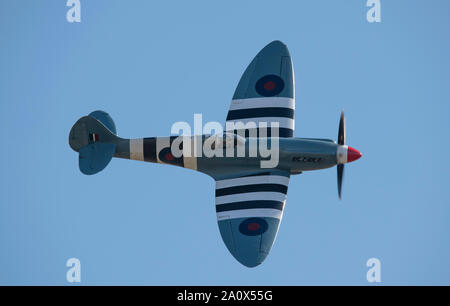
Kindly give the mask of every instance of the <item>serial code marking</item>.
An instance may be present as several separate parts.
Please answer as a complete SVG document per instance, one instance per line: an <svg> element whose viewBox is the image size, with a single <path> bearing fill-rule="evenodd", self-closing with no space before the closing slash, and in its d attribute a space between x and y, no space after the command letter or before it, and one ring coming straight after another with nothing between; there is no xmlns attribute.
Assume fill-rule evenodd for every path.
<svg viewBox="0 0 450 306"><path fill-rule="evenodd" d="M300 156L294 156L293 158L292 156L292 161L297 162L306 162L315 163L319 163L322 159L321 157L315 158L317 157Z"/></svg>

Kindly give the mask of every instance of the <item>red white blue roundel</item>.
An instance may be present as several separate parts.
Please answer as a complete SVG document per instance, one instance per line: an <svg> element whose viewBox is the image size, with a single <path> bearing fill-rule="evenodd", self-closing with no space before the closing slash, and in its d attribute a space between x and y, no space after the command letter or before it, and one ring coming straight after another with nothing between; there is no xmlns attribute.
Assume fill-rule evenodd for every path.
<svg viewBox="0 0 450 306"><path fill-rule="evenodd" d="M264 219L260 218L249 218L245 220L239 225L239 231L243 234L249 236L254 236L262 234L267 231L268 227L267 223Z"/></svg>
<svg viewBox="0 0 450 306"><path fill-rule="evenodd" d="M256 83L255 88L256 92L262 96L267 97L269 97L277 95L283 91L284 87L284 82L279 76L275 75L266 75L259 79Z"/></svg>
<svg viewBox="0 0 450 306"><path fill-rule="evenodd" d="M168 147L163 149L159 152L158 156L161 161L166 163L178 165L183 165L183 158L181 157L177 158L173 156L172 152L170 147Z"/></svg>

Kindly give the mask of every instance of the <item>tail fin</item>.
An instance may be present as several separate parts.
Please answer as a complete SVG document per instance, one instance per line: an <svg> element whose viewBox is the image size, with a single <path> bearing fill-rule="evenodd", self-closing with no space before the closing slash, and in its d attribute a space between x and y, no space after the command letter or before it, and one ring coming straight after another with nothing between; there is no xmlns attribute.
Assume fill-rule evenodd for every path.
<svg viewBox="0 0 450 306"><path fill-rule="evenodd" d="M81 172L87 175L91 175L102 171L108 164L114 155L117 143L119 139L116 135L116 130L115 125L111 117L106 112L100 111L96 111L79 119L72 128L69 135L69 145L74 151L79 152L79 167Z"/></svg>

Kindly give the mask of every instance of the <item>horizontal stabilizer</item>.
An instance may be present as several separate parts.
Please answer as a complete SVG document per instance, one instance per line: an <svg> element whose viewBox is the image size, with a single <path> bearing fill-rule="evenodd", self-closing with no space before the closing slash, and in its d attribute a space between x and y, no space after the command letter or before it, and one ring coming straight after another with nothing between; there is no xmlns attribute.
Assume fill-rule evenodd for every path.
<svg viewBox="0 0 450 306"><path fill-rule="evenodd" d="M79 167L81 172L87 175L91 175L99 172L106 167L114 155L117 143L119 139L115 134L115 125L111 118L107 113L100 111L96 111L87 116L81 118L75 123L70 132L69 137L69 143L72 149L79 152Z"/></svg>
<svg viewBox="0 0 450 306"><path fill-rule="evenodd" d="M108 165L114 154L116 145L107 143L99 143L101 142L91 144L80 149L79 154L79 167L81 172L87 175L95 174L101 171Z"/></svg>

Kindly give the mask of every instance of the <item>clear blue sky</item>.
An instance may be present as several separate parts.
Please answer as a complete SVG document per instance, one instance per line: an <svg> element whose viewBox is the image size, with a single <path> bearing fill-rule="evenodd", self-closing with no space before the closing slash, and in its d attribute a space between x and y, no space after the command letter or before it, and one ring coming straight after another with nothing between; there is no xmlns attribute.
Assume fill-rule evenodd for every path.
<svg viewBox="0 0 450 306"><path fill-rule="evenodd" d="M37 1L1 0L0 5L0 235L0 284L66 284L66 259L77 256L82 262L82 284L247 285L366 284L366 261L373 256L381 260L382 284L450 284L450 140L450 37L449 0L420 1L382 1L382 23L370 25L366 20L365 0L293 1L130 1L82 0L82 23L70 25L66 20L66 1L41 0ZM336 138L340 109L346 110L348 144L360 150L364 158L347 166L342 201L337 200L336 169L301 174L291 179L284 217L273 249L265 262L254 269L245 268L232 257L222 242L216 221L214 201L214 181L205 175L181 168L114 159L102 173L89 177L79 173L76 154L68 145L68 131L78 118L98 108L107 111L113 117L121 137L163 136L170 134L171 123L182 120L193 123L193 113L202 113L205 120L224 121L233 92L244 69L261 48L274 39L285 41L291 51L296 74L296 137Z"/></svg>

